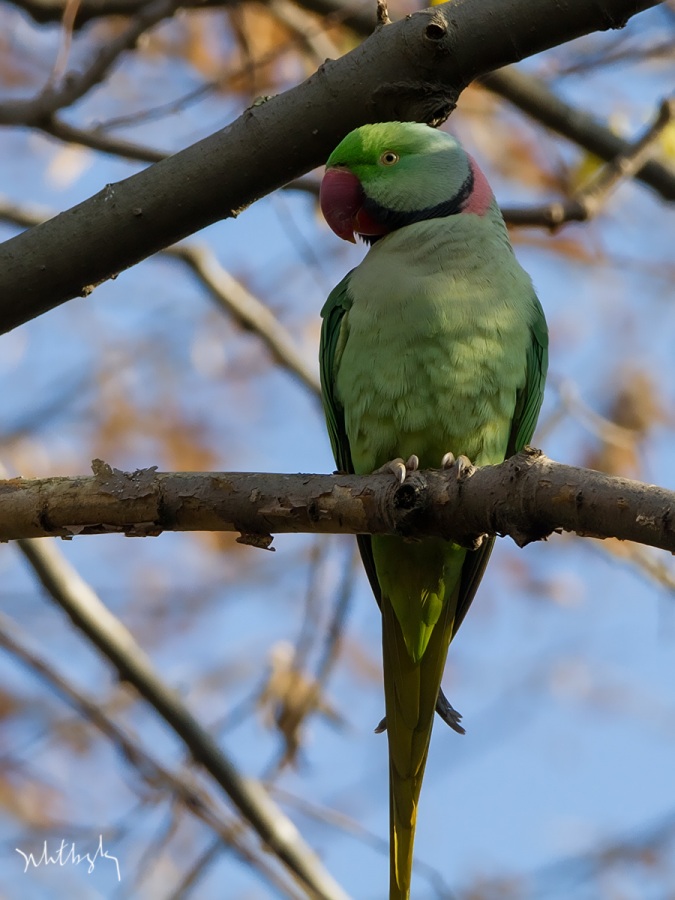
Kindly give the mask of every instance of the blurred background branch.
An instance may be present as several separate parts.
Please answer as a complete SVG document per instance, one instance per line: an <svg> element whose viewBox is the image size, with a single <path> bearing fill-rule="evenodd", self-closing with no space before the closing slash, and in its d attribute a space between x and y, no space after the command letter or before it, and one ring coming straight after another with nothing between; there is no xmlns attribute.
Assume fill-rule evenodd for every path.
<svg viewBox="0 0 675 900"><path fill-rule="evenodd" d="M108 714L102 705L100 697L89 696L61 674L42 657L39 652L30 648L28 636L6 616L0 616L0 647L23 665L73 708L77 714L101 732L114 746L120 754L124 764L130 766L153 793L161 792L171 797L187 814L195 816L218 836L218 846L226 846L245 864L251 866L283 896L290 896L294 889L269 863L267 856L249 842L243 833L240 822L224 811L190 773L172 772L161 764ZM41 570L46 566L50 568L59 557L57 551L47 559L40 559ZM18 545L22 551L28 545L24 542ZM31 566L31 555L26 555Z"/></svg>
<svg viewBox="0 0 675 900"><path fill-rule="evenodd" d="M128 630L105 606L91 588L50 543L25 540L18 545L43 586L74 623L117 669L120 679L134 687L151 705L187 747L194 761L203 767L223 789L245 819L256 832L265 848L279 858L305 889L327 900L342 900L347 896L321 865L318 859L304 842L296 828L267 795L261 784L240 774L237 768L181 701L177 693L168 687L155 671L149 659Z"/></svg>

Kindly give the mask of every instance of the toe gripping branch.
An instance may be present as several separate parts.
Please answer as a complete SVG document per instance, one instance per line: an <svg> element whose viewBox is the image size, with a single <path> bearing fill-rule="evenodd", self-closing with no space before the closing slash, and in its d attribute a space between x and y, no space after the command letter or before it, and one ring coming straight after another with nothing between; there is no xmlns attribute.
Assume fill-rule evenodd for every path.
<svg viewBox="0 0 675 900"><path fill-rule="evenodd" d="M397 534L410 540L420 539L417 535L441 536L468 550L478 550L482 545L486 536L467 529L467 525L459 515L452 517L451 527L439 525L438 507L433 504L441 503L449 505L450 511L457 506L458 496L466 483L477 470L465 456L455 461L453 456L453 463L448 467L454 471L450 476L437 471L421 472L413 470L403 482L393 486L393 494L388 495L393 508L395 529Z"/></svg>

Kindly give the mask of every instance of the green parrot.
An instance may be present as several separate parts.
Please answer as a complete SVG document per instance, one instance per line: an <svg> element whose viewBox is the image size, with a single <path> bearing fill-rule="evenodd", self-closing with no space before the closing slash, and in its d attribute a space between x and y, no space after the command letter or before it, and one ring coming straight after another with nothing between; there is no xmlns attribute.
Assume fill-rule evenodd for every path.
<svg viewBox="0 0 675 900"><path fill-rule="evenodd" d="M390 122L362 126L348 134L329 157L321 189L321 207L328 224L339 237L353 242L358 234L370 247L363 261L333 289L323 309L320 360L323 401L334 456L340 471L367 474L379 469L390 470L401 482L417 466L454 468L457 478L470 477L473 465L498 464L527 444L532 436L542 402L547 365L548 334L544 315L530 279L514 256L503 219L483 172L453 137L422 124ZM439 690L449 645L465 616L488 562L494 537L472 552L440 539L411 542L396 536L357 537L364 565L382 614L384 689L390 777L390 900L409 897L417 809L435 711L459 731L458 717Z"/></svg>

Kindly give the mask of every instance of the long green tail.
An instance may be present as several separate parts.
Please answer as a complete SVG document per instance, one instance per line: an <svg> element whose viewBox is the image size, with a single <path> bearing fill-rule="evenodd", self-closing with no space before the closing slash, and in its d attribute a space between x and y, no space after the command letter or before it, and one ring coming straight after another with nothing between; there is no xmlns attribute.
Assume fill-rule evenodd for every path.
<svg viewBox="0 0 675 900"><path fill-rule="evenodd" d="M418 802L426 763L437 698L451 636L455 603L446 601L440 618L433 630L426 649L419 663L413 662L407 650L401 629L391 604L386 597L382 602L385 700L389 749L390 792L390 900L409 900Z"/></svg>

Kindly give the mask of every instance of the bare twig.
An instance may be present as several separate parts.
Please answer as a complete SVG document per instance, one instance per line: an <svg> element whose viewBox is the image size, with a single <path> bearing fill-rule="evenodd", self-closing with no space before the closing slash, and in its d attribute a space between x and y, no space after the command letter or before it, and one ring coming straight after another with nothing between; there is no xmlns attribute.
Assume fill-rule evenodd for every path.
<svg viewBox="0 0 675 900"><path fill-rule="evenodd" d="M324 648L317 669L316 678L318 683L323 686L337 658L346 618L353 592L356 573L360 568L358 548L353 546L349 560L343 571L343 577L339 586L330 623L327 629Z"/></svg>
<svg viewBox="0 0 675 900"><path fill-rule="evenodd" d="M69 106L81 98L94 87L105 79L122 54L134 47L141 35L164 19L171 16L186 0L154 0L139 9L127 28L117 37L98 48L90 65L81 72L68 72L57 86L50 80L35 98L27 100L8 100L0 105L0 125L37 125L47 120L56 110Z"/></svg>
<svg viewBox="0 0 675 900"><path fill-rule="evenodd" d="M582 147L589 152L608 162L629 151L629 143L617 135L591 115L563 101L539 79L515 68L510 67L481 76L479 80L485 87L503 97L542 124ZM675 201L675 169L654 160L649 160L635 174L635 178L653 188L666 200Z"/></svg>
<svg viewBox="0 0 675 900"><path fill-rule="evenodd" d="M138 144L106 133L98 129L84 129L73 126L63 121L57 115L52 115L35 125L45 133L61 141L86 147L101 152L136 161L154 163L166 158L169 154L157 149Z"/></svg>
<svg viewBox="0 0 675 900"><path fill-rule="evenodd" d="M314 367L309 365L303 358L290 334L268 308L222 267L209 247L190 244L180 244L166 249L165 253L186 263L208 289L218 304L233 316L240 326L257 334L265 344L275 360L294 374L314 394L320 394L319 379Z"/></svg>
<svg viewBox="0 0 675 900"><path fill-rule="evenodd" d="M545 225L553 230L568 221L585 221L597 215L604 203L621 182L634 176L642 169L653 153L656 142L665 128L675 118L675 96L662 101L655 119L635 142L629 145L618 155L599 170L586 184L581 186L570 198L536 207L521 209L509 209L503 213L511 225Z"/></svg>
<svg viewBox="0 0 675 900"><path fill-rule="evenodd" d="M212 841L209 845L183 874L175 888L166 900L186 900L192 890L199 880L216 860L223 846L217 841Z"/></svg>
<svg viewBox="0 0 675 900"><path fill-rule="evenodd" d="M325 630L325 642L317 668L316 677L309 674L309 658L312 646L320 631L318 604L321 588L325 581L325 567L330 544L326 541L317 539L314 544L310 565L310 578L305 600L305 609L299 634L294 647L289 642L281 641L275 644L270 655L270 674L257 700L261 708L270 707L266 719L278 728L283 737L285 746L278 760L268 770L266 780L279 773L284 766L295 762L302 743L305 720L312 714L318 713L337 723L343 723L343 719L324 697L324 685L337 655L339 641L353 586L358 554L355 545L351 550L349 564L344 569L330 622Z"/></svg>
<svg viewBox="0 0 675 900"><path fill-rule="evenodd" d="M272 358L296 377L317 397L320 393L319 377L314 368L306 362L290 333L265 305L249 291L220 264L212 250L208 246L183 243L160 252L187 265L208 291L219 306L233 317L242 328L257 334L270 351ZM0 196L0 220L4 220L22 227L30 227L51 218L54 213L46 208L14 203Z"/></svg>
<svg viewBox="0 0 675 900"><path fill-rule="evenodd" d="M571 382L565 379L557 387L562 407L575 417L590 432L602 441L624 449L633 449L640 436L639 432L634 429L616 423L598 413L587 405L582 399L576 386Z"/></svg>
<svg viewBox="0 0 675 900"><path fill-rule="evenodd" d="M29 228L48 220L57 213L48 207L37 204L23 203L16 203L5 197L0 197L0 219L4 221L18 226L22 228Z"/></svg>
<svg viewBox="0 0 675 900"><path fill-rule="evenodd" d="M598 538L616 537L675 552L675 492L592 470L558 464L529 447L500 465L480 467L470 478L458 480L453 473L431 470L411 474L402 485L384 473L366 476L295 475L236 473L158 473L154 468L125 473L94 460L94 477L15 479L0 482L0 540L117 532L133 536L157 535L164 530L240 531L240 542L268 548L273 533L397 534L409 537L443 537L468 547L479 547L484 534L509 534L520 547L560 529Z"/></svg>
<svg viewBox="0 0 675 900"><path fill-rule="evenodd" d="M62 18L62 26L61 45L51 74L50 83L55 84L63 77L71 47L73 34L74 24L80 4L80 0L66 0Z"/></svg>
<svg viewBox="0 0 675 900"><path fill-rule="evenodd" d="M672 809L660 817L637 828L633 824L628 834L599 841L596 847L586 852L568 856L543 866L531 873L528 879L527 889L530 896L555 897L567 898L585 894L584 883L607 874L615 867L624 874L628 863L646 865L646 871L653 871L655 867L669 864L672 859L672 844L675 837L675 813ZM489 897L491 885L488 881L484 886Z"/></svg>
<svg viewBox="0 0 675 900"><path fill-rule="evenodd" d="M658 557L646 547L632 543L610 541L610 542L595 545L606 554L622 560L648 578L651 582L659 585L675 595L675 570L667 564L664 559Z"/></svg>
<svg viewBox="0 0 675 900"><path fill-rule="evenodd" d="M172 772L154 758L107 713L98 698L90 697L61 674L42 657L29 647L29 640L9 618L0 613L0 647L49 685L67 704L99 731L116 747L122 757L155 792L159 789L169 792L183 808L206 824L218 837L218 845L230 847L240 859L257 871L278 889L286 892L290 887L272 867L260 851L246 845L239 820L232 820L187 774Z"/></svg>
<svg viewBox="0 0 675 900"><path fill-rule="evenodd" d="M269 850L281 860L300 883L323 898L345 899L345 894L306 845L293 823L275 806L260 783L242 776L209 734L192 715L176 693L165 684L155 671L150 660L128 630L107 608L89 586L49 542L28 541L21 541L20 547L47 591L116 668L121 678L133 686L155 709L185 744L195 762L200 763L223 789Z"/></svg>
<svg viewBox="0 0 675 900"><path fill-rule="evenodd" d="M291 46L298 46L304 50L310 60L316 65L322 63L325 59L335 56L338 52L334 43L326 33L326 27L323 22L318 26L312 27L311 18L308 22L308 14L290 0L267 0L266 7L293 35L295 39ZM279 55L284 51L283 46L280 50Z"/></svg>
<svg viewBox="0 0 675 900"><path fill-rule="evenodd" d="M653 33L646 32L641 41L631 41L624 35L619 36L613 41L604 41L586 53L580 52L575 55L555 60L552 69L552 74L557 78L574 74L581 74L589 70L596 70L609 67L618 63L636 63L653 62L661 59L671 61L673 53L673 43L671 34L664 40L655 40Z"/></svg>

